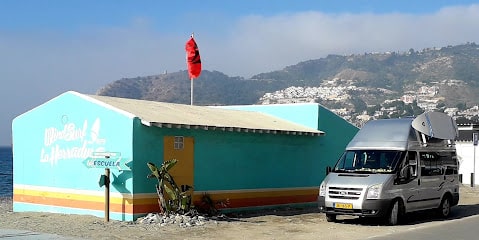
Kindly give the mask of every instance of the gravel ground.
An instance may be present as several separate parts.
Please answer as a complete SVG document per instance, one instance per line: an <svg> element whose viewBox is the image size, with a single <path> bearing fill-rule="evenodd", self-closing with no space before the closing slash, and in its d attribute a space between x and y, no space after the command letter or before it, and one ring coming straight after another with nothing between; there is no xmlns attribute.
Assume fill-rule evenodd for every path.
<svg viewBox="0 0 479 240"><path fill-rule="evenodd" d="M206 218L201 225L187 226L176 224L166 224L150 223L111 221L105 222L103 218L85 215L73 215L31 212L12 212L12 198L0 198L0 229L15 229L54 234L85 239L226 239L320 239L363 239L395 233L413 228L424 227L437 224L445 224L449 221L479 214L479 187L473 188L464 185L461 189L461 197L459 205L453 208L450 219L444 220L438 218L431 212L423 212L416 214L408 214L406 223L396 226L384 226L381 222L368 219L348 217L338 217L338 222L332 223L327 222L324 215L315 208L305 209L279 209L275 211L265 211L254 213L245 213L234 216L222 216Z"/></svg>

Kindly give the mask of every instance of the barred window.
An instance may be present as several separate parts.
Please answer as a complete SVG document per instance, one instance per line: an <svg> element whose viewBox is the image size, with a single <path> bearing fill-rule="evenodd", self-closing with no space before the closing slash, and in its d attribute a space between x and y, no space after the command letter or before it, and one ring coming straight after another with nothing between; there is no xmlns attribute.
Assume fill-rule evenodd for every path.
<svg viewBox="0 0 479 240"><path fill-rule="evenodd" d="M182 136L175 136L174 141L174 149L176 150L180 150L184 148L184 137Z"/></svg>

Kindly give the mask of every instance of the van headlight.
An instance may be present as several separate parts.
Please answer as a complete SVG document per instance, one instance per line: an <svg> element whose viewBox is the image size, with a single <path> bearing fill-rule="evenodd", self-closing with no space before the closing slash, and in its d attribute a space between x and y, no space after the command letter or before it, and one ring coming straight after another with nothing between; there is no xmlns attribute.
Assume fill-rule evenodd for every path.
<svg viewBox="0 0 479 240"><path fill-rule="evenodd" d="M326 184L323 182L322 182L319 189L319 196L323 196L323 198L326 194Z"/></svg>
<svg viewBox="0 0 479 240"><path fill-rule="evenodd" d="M377 184L369 187L367 193L367 199L379 199L382 186L382 184Z"/></svg>

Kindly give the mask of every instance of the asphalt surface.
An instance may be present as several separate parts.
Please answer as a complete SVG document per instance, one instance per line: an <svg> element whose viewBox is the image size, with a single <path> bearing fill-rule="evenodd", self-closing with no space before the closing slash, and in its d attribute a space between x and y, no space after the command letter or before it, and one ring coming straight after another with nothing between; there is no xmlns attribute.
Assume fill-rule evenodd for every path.
<svg viewBox="0 0 479 240"><path fill-rule="evenodd" d="M446 240L469 240L478 239L477 226L479 226L479 216L472 216L465 218L446 222L432 226L412 228L411 230L393 234L370 238L372 240L405 240L403 239L412 240L437 239Z"/></svg>
<svg viewBox="0 0 479 240"><path fill-rule="evenodd" d="M4 229L0 229L0 239L13 240L80 240L80 238L67 237L53 234L41 233L40 233L24 230Z"/></svg>

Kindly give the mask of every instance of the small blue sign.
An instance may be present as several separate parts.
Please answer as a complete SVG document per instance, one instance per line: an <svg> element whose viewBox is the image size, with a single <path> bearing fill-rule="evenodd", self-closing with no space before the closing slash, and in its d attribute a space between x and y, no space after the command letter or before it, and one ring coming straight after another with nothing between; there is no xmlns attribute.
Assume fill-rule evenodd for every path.
<svg viewBox="0 0 479 240"><path fill-rule="evenodd" d="M131 170L129 166L127 164L127 159L123 159L121 156L121 153L117 152L94 152L91 156L84 160L83 163L86 167L91 168L116 168L121 171L125 171L123 170L129 171Z"/></svg>

